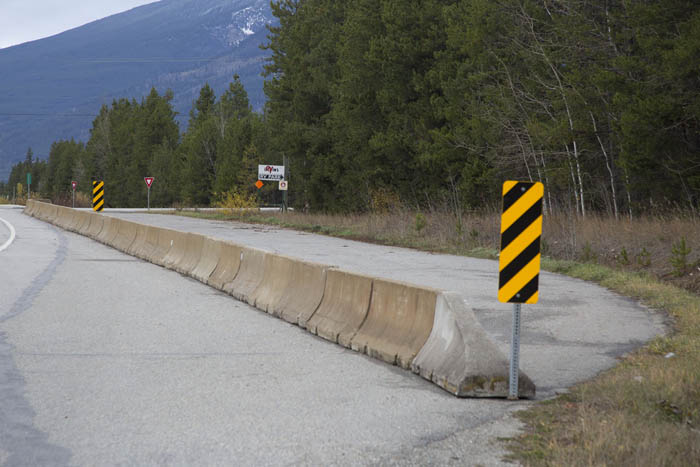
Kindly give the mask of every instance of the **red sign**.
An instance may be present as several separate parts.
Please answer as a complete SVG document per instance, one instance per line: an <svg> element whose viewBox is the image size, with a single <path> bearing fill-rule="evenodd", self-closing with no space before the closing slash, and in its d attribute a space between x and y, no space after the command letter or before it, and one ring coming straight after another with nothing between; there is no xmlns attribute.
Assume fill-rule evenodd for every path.
<svg viewBox="0 0 700 467"><path fill-rule="evenodd" d="M145 177L144 179L146 184L148 188L150 188L154 180L154 177Z"/></svg>
<svg viewBox="0 0 700 467"><path fill-rule="evenodd" d="M77 183L76 181L72 181L71 183L73 191L74 190L76 190Z"/></svg>
<svg viewBox="0 0 700 467"><path fill-rule="evenodd" d="M259 189L261 189L263 185L263 182L259 180L255 183L255 186Z"/></svg>

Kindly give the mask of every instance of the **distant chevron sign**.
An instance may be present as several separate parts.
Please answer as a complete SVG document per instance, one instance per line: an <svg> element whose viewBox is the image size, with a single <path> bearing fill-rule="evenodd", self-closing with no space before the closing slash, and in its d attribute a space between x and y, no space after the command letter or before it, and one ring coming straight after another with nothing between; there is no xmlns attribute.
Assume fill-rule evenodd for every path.
<svg viewBox="0 0 700 467"><path fill-rule="evenodd" d="M506 181L503 185L503 212L501 220L501 250L499 260L499 285L498 298L500 302L509 303L522 303L533 304L538 302L538 287L540 267L540 241L542 230L542 200L544 191L542 183L536 182L528 182Z"/></svg>
<svg viewBox="0 0 700 467"><path fill-rule="evenodd" d="M97 212L101 212L104 207L104 182L100 180L96 181L93 181L93 210Z"/></svg>

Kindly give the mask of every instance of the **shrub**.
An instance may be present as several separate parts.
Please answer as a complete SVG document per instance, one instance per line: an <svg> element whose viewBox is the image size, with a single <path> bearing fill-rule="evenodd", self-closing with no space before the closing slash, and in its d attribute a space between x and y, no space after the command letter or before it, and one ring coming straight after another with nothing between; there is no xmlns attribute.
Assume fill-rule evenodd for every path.
<svg viewBox="0 0 700 467"><path fill-rule="evenodd" d="M685 237L681 237L679 241L672 246L672 253L670 261L674 269L673 274L678 277L682 276L686 273L690 266L688 262L688 257L692 250L686 243Z"/></svg>
<svg viewBox="0 0 700 467"><path fill-rule="evenodd" d="M215 195L217 200L212 203L213 207L228 209L232 211L236 211L248 209L253 209L258 207L258 203L255 194L251 194L247 195L237 190L232 190L216 194Z"/></svg>

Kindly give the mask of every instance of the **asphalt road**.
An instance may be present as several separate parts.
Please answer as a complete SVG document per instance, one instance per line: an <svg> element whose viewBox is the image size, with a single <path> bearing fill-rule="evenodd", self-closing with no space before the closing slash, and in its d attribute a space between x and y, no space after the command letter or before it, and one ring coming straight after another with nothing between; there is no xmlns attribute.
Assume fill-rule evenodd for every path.
<svg viewBox="0 0 700 467"><path fill-rule="evenodd" d="M24 215L17 209L0 208L0 216L16 227L16 239L0 256L0 462L9 465L369 465L497 465L504 453L496 438L513 435L519 427L510 414L533 402L521 401L458 399L417 376L327 342L193 280ZM525 312L521 366L534 380L542 398L613 365L616 357L664 330L661 318L629 300L583 282L545 274L540 287L542 302ZM495 302L494 262L387 248L282 230L158 215L114 214L125 218L202 233L353 270L462 292L478 312L481 322L504 349L508 349L510 309Z"/></svg>

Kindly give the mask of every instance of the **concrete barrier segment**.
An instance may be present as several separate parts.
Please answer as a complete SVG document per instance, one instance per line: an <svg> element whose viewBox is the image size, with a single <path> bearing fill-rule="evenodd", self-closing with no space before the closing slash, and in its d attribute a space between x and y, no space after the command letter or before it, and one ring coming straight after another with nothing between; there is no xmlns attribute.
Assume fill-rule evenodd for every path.
<svg viewBox="0 0 700 467"><path fill-rule="evenodd" d="M32 200L28 199L26 202L25 207L22 213L29 216L33 216L33 212L36 208L36 204L34 200Z"/></svg>
<svg viewBox="0 0 700 467"><path fill-rule="evenodd" d="M37 203L33 200L27 200L23 213L32 216L33 211L37 208Z"/></svg>
<svg viewBox="0 0 700 467"><path fill-rule="evenodd" d="M202 249L199 260L196 265L190 273L191 277L204 283L207 284L210 277L217 266L221 257L221 253L225 242L208 237L204 237Z"/></svg>
<svg viewBox="0 0 700 467"><path fill-rule="evenodd" d="M45 220L53 224L57 218L58 216L58 206L52 204L47 206L47 208Z"/></svg>
<svg viewBox="0 0 700 467"><path fill-rule="evenodd" d="M57 206L57 212L58 214L54 220L53 223L58 226L64 229L68 230L68 226L70 225L73 220L74 212L72 209L61 206Z"/></svg>
<svg viewBox="0 0 700 467"><path fill-rule="evenodd" d="M267 253L264 258L262 270L262 278L257 286L249 295L248 303L261 310L272 314L272 306L279 301L284 290L291 287L292 275L292 265L294 261L290 258L278 254Z"/></svg>
<svg viewBox="0 0 700 467"><path fill-rule="evenodd" d="M43 220L43 218L47 215L48 211L48 205L47 203L35 202L35 206L37 207L33 210L32 215L35 218Z"/></svg>
<svg viewBox="0 0 700 467"><path fill-rule="evenodd" d="M141 258L142 258L140 253L145 246L147 237L147 225L143 224L136 224L136 234L134 240L126 251L127 254Z"/></svg>
<svg viewBox="0 0 700 467"><path fill-rule="evenodd" d="M58 208L56 205L45 203L42 210L40 214L40 219L53 224L58 215Z"/></svg>
<svg viewBox="0 0 700 467"><path fill-rule="evenodd" d="M70 230L77 233L82 233L83 229L84 229L89 225L90 221L89 213L85 211L76 211L74 222L70 225Z"/></svg>
<svg viewBox="0 0 700 467"><path fill-rule="evenodd" d="M472 309L466 306L463 299L458 293L442 292L437 296L433 328L425 344L412 362L412 370L458 397L507 397L509 393L509 361L487 334L478 321ZM519 375L519 397L534 398L536 390L535 385L529 377L521 371Z"/></svg>
<svg viewBox="0 0 700 467"><path fill-rule="evenodd" d="M323 299L329 266L320 264L312 263L290 258L291 264L291 271L290 280L282 290L277 300L268 308L268 312L283 319L288 322L305 328L307 323L314 315Z"/></svg>
<svg viewBox="0 0 700 467"><path fill-rule="evenodd" d="M49 209L49 204L36 202L37 206L32 215L36 218L47 221Z"/></svg>
<svg viewBox="0 0 700 467"><path fill-rule="evenodd" d="M438 291L431 289L383 279L374 279L370 305L367 318L351 341L351 348L375 358L409 369L413 360L425 343L432 330L437 295Z"/></svg>
<svg viewBox="0 0 700 467"><path fill-rule="evenodd" d="M147 259L156 265L164 265L165 259L167 257L170 250L174 245L174 231L166 228L154 227L157 232L157 242L155 248L153 248L151 256Z"/></svg>
<svg viewBox="0 0 700 467"><path fill-rule="evenodd" d="M97 241L97 239L103 228L105 216L101 214L92 212L90 214L90 223L87 230L87 236Z"/></svg>
<svg viewBox="0 0 700 467"><path fill-rule="evenodd" d="M45 216L48 211L48 207L49 205L50 204L41 202L35 201L33 203L35 207L32 211L31 215L36 218L38 219L42 219L43 221L42 217Z"/></svg>
<svg viewBox="0 0 700 467"><path fill-rule="evenodd" d="M185 255L187 243L188 233L172 230L164 229L166 232L161 234L165 236L164 242L167 247L167 239L170 238L170 247L163 259L163 266L169 269L175 269L175 265L181 261Z"/></svg>
<svg viewBox="0 0 700 467"><path fill-rule="evenodd" d="M103 219L102 226L99 232L94 239L101 243L105 243L103 239L107 236L108 231L111 227L112 222L114 218L105 215L101 213L97 214Z"/></svg>
<svg viewBox="0 0 700 467"><path fill-rule="evenodd" d="M92 222L93 213L89 211L80 211L83 218L83 222L76 227L76 232L82 235L87 236L88 234L89 228Z"/></svg>
<svg viewBox="0 0 700 467"><path fill-rule="evenodd" d="M158 264L155 260L159 246L160 228L148 225L150 226L146 226L146 237L145 242L141 248L136 252L137 256L147 261ZM160 262L164 258L164 254L160 258Z"/></svg>
<svg viewBox="0 0 700 467"><path fill-rule="evenodd" d="M33 217L37 217L37 214L41 208L43 203L41 203L35 200L28 200L28 204L29 210L24 212L27 214Z"/></svg>
<svg viewBox="0 0 700 467"><path fill-rule="evenodd" d="M27 203L24 213L33 217L37 217L37 215L42 208L45 203L42 203L38 201L34 200L28 200Z"/></svg>
<svg viewBox="0 0 700 467"><path fill-rule="evenodd" d="M59 214L58 210L58 206L52 204L48 206L47 221L53 223L55 223L56 219L57 219Z"/></svg>
<svg viewBox="0 0 700 467"><path fill-rule="evenodd" d="M347 348L351 348L351 341L365 320L368 314L372 289L373 278L330 268L327 272L325 287L322 301L314 315L305 323L299 323L311 332L323 338L339 344Z"/></svg>
<svg viewBox="0 0 700 467"><path fill-rule="evenodd" d="M62 206L58 206L58 215L55 221L55 225L56 225L68 231L68 226L72 223L74 215L74 211L69 208Z"/></svg>
<svg viewBox="0 0 700 467"><path fill-rule="evenodd" d="M135 239L137 231L137 224L136 223L120 219L118 226L117 234L114 239L113 247L123 252L127 252Z"/></svg>
<svg viewBox="0 0 700 467"><path fill-rule="evenodd" d="M243 247L229 242L221 242L221 250L219 254L219 258L215 268L207 280L207 284L220 290L224 290L225 285L231 283L236 277L240 267Z"/></svg>
<svg viewBox="0 0 700 467"><path fill-rule="evenodd" d="M255 303L251 299L252 295L261 283L263 279L264 273L265 258L267 254L265 251L244 247L241 250L241 260L238 272L233 280L223 286L222 290L239 300L251 304Z"/></svg>
<svg viewBox="0 0 700 467"><path fill-rule="evenodd" d="M182 258L178 262L173 265L173 269L183 274L190 275L197 265L201 257L206 237L203 235L191 233L186 234L185 252Z"/></svg>
<svg viewBox="0 0 700 467"><path fill-rule="evenodd" d="M67 208L73 213L70 220L66 226L66 230L73 232L77 232L77 226L82 223L83 219L81 211L75 210L71 208Z"/></svg>
<svg viewBox="0 0 700 467"><path fill-rule="evenodd" d="M114 246L116 239L119 234L119 229L121 225L124 221L118 218L111 218L112 220L110 224L109 229L105 234L104 239L104 243L109 246ZM108 215L104 217L109 217ZM107 227L107 224L104 225Z"/></svg>
<svg viewBox="0 0 700 467"><path fill-rule="evenodd" d="M24 213L33 217L38 218L39 218L39 214L44 208L45 203L40 202L33 200L28 200L32 202L31 203L27 205L30 209L25 209Z"/></svg>

